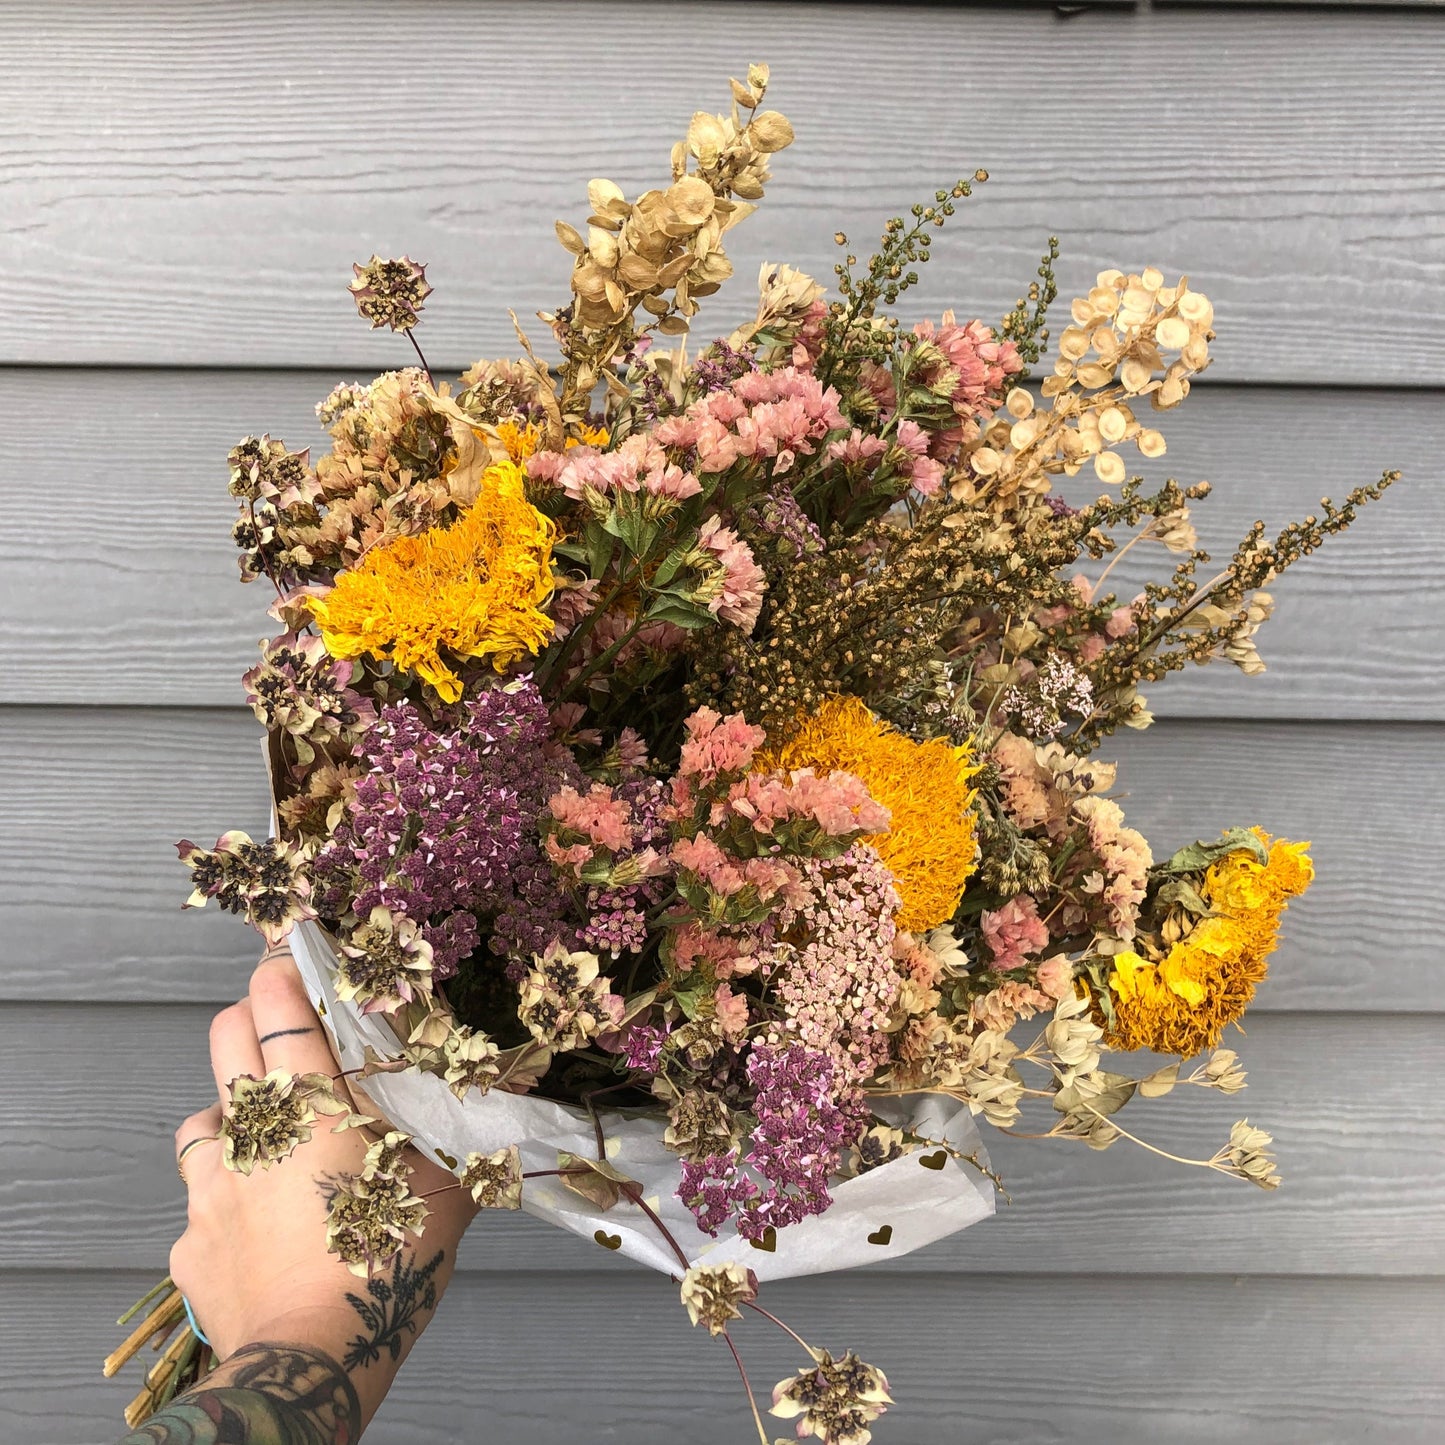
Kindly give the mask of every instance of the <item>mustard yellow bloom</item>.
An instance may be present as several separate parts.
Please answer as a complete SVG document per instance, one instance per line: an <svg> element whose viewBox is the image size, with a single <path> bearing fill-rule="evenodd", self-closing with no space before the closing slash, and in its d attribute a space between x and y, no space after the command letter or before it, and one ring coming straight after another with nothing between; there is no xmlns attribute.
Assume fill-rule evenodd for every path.
<svg viewBox="0 0 1445 1445"><path fill-rule="evenodd" d="M1200 891L1217 914L1201 919L1157 964L1130 950L1114 956L1109 985L1114 1004L1114 1021L1106 1042L1120 1050L1146 1049L1189 1057L1217 1045L1225 1027L1242 1016L1267 972L1267 960L1277 944L1280 917L1289 898L1303 892L1314 876L1307 843L1273 842L1257 828L1255 833L1269 849L1268 862L1263 864L1247 849L1233 850L1208 867Z"/></svg>
<svg viewBox="0 0 1445 1445"><path fill-rule="evenodd" d="M510 419L497 424L498 435L511 460L518 463L524 462L540 449L544 435L543 428L535 423L522 424ZM605 449L611 436L606 428L580 424L576 430L576 434L567 438L564 445L568 449L580 445L587 445Z"/></svg>
<svg viewBox="0 0 1445 1445"><path fill-rule="evenodd" d="M877 718L854 696L828 699L813 717L803 720L784 745L761 755L757 765L767 770L812 768L819 776L844 770L860 778L875 801L891 810L890 830L866 838L891 874L901 901L898 926L918 934L951 919L975 864L974 791L967 783L980 769L971 764L971 751L942 739L918 743Z"/></svg>
<svg viewBox="0 0 1445 1445"><path fill-rule="evenodd" d="M328 652L335 658L389 657L396 667L428 681L448 703L461 697L461 681L443 657L489 658L499 671L521 655L536 652L552 634L553 622L541 608L553 590L551 555L556 529L551 521L524 499L522 467L510 461L491 466L482 476L477 500L457 522L374 548L351 570L341 573L329 594L309 602Z"/></svg>

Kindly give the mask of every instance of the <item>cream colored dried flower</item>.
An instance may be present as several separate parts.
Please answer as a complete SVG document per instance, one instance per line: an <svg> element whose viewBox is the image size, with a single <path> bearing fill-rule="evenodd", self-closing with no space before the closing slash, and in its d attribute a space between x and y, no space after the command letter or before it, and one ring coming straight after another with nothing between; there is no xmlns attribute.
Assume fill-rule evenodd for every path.
<svg viewBox="0 0 1445 1445"><path fill-rule="evenodd" d="M318 1110L327 1113L349 1113L347 1107L336 1099L330 1078L319 1074L293 1075L277 1068L260 1078L241 1074L229 1084L230 1103L220 1128L225 1168L248 1176L257 1165L266 1168L284 1159L310 1139Z"/></svg>
<svg viewBox="0 0 1445 1445"><path fill-rule="evenodd" d="M680 1296L694 1326L704 1323L713 1336L725 1334L729 1321L743 1317L738 1305L756 1299L759 1283L753 1271L733 1262L718 1266L695 1265L687 1270L681 1282Z"/></svg>
<svg viewBox="0 0 1445 1445"><path fill-rule="evenodd" d="M872 1435L868 1427L892 1402L885 1375L850 1351L835 1361L826 1350L814 1350L815 1365L775 1385L771 1414L784 1418L799 1418L797 1433L800 1438L815 1437L826 1445L868 1445Z"/></svg>
<svg viewBox="0 0 1445 1445"><path fill-rule="evenodd" d="M442 1045L442 1058L445 1064L444 1078L452 1092L461 1100L473 1087L483 1094L489 1091L500 1070L498 1062L499 1048L486 1034L475 1032L464 1024L451 1031Z"/></svg>
<svg viewBox="0 0 1445 1445"><path fill-rule="evenodd" d="M460 1179L462 1187L470 1192L474 1201L482 1207L517 1210L521 1208L523 1181L520 1155L516 1146L509 1146L486 1155L475 1152L467 1154Z"/></svg>
<svg viewBox="0 0 1445 1445"><path fill-rule="evenodd" d="M1052 1019L1045 1029L1045 1041L1058 1066L1056 1070L1061 1083L1067 1084L1077 1075L1089 1074L1098 1069L1103 1032L1090 1015L1091 1004L1087 998L1070 995L1059 1001Z"/></svg>
<svg viewBox="0 0 1445 1445"><path fill-rule="evenodd" d="M363 1179L359 1177L341 1182L329 1204L326 1247L346 1264L352 1273L364 1278L391 1262L402 1250L408 1234L422 1236L428 1207L421 1198L411 1195L407 1181L389 1178Z"/></svg>
<svg viewBox="0 0 1445 1445"><path fill-rule="evenodd" d="M360 314L375 329L386 326L395 331L408 331L417 324L424 300L434 289L425 281L425 266L414 262L405 256L386 260L374 254L369 262L353 264L354 279L348 284Z"/></svg>
<svg viewBox="0 0 1445 1445"><path fill-rule="evenodd" d="M1234 1094L1246 1088L1246 1071L1239 1065L1238 1056L1232 1049L1219 1048L1212 1053L1200 1072L1202 1076L1200 1082L1206 1086L1215 1088L1226 1094Z"/></svg>
<svg viewBox="0 0 1445 1445"><path fill-rule="evenodd" d="M1269 1150L1273 1140L1269 1133L1249 1124L1246 1119L1234 1123L1227 1148L1227 1157L1230 1171L1264 1189L1271 1190L1278 1188L1281 1181L1275 1160Z"/></svg>
<svg viewBox="0 0 1445 1445"><path fill-rule="evenodd" d="M381 1140L373 1141L368 1147L360 1177L365 1180L408 1178L411 1173L404 1160L406 1148L412 1141L412 1135L393 1130L385 1134Z"/></svg>
<svg viewBox="0 0 1445 1445"><path fill-rule="evenodd" d="M699 1159L707 1156L726 1153L731 1147L734 1139L734 1125L731 1113L724 1102L717 1094L702 1090L687 1090L679 1095L669 1108L668 1115L669 1122L663 1136L665 1145L685 1159Z"/></svg>

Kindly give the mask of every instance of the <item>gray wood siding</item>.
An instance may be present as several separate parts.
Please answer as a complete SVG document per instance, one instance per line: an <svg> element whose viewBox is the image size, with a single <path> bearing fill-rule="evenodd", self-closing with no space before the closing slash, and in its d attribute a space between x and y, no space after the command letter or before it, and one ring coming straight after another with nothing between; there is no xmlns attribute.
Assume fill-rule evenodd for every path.
<svg viewBox="0 0 1445 1445"><path fill-rule="evenodd" d="M1147 1138L1202 1150L1242 1113L1276 1132L1286 1183L1269 1197L1117 1146L1106 1154L987 1135L1014 1201L995 1219L896 1264L770 1287L776 1307L827 1345L854 1345L887 1370L901 1404L874 1432L879 1445L1425 1444L1445 1431L1445 1129L1434 1101L1445 1060L1442 976L1445 737L1445 19L1437 5L1117 4L1085 7L604 0L240 0L222 7L195 0L10 0L0 14L0 857L0 1442L88 1445L115 1439L126 1385L98 1377L118 1313L160 1268L184 1217L170 1134L206 1094L205 1021L244 988L256 951L233 919L178 909L185 890L171 843L265 823L256 729L237 684L266 626L263 594L235 583L223 454L252 430L319 444L312 406L335 383L407 360L357 321L343 289L350 262L378 250L419 256L438 288L420 336L439 369L514 348L506 305L526 314L564 294L566 258L550 237L553 217L578 218L589 175L650 184L691 111L753 57L773 64L775 101L799 129L760 213L734 235L738 275L710 315L747 311L759 262L786 258L827 278L840 225L864 254L883 217L980 164L994 175L941 242L908 316L952 306L992 318L1014 302L1050 232L1061 236L1064 297L1106 264L1183 271L1217 302L1216 364L1182 410L1162 417L1170 454L1144 471L1217 485L1196 516L1216 556L1257 516L1274 526L1396 465L1407 478L1350 532L1280 581L1260 679L1215 666L1154 688L1155 728L1111 742L1126 812L1161 851L1238 821L1313 840L1320 881L1285 919L1285 938L1239 1049L1252 1086L1234 1102L1174 1096L1138 1110ZM367 1439L380 1445L731 1442L747 1434L733 1367L656 1278L525 1217L486 1218L466 1240L457 1281ZM757 1323L740 1340L765 1387L798 1363ZM1115 574L1126 598L1143 576L1126 561Z"/></svg>

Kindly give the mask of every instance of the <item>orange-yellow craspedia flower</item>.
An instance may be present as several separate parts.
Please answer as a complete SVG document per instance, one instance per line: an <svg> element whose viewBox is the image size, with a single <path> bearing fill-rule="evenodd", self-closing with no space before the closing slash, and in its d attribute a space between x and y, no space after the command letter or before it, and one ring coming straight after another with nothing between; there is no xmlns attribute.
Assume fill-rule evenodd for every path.
<svg viewBox="0 0 1445 1445"><path fill-rule="evenodd" d="M783 746L760 755L757 765L768 770L812 768L819 776L842 770L861 778L874 800L891 810L890 830L866 838L891 874L901 902L898 926L916 933L941 925L953 916L975 863L974 792L968 782L980 769L971 764L971 751L940 739L919 743L874 716L858 698L840 695L826 701L814 715L801 721Z"/></svg>
<svg viewBox="0 0 1445 1445"><path fill-rule="evenodd" d="M525 499L521 466L508 460L486 469L476 501L457 522L374 548L352 569L340 574L331 592L309 604L329 653L335 658L354 658L364 654L390 659L398 669L421 676L449 703L461 697L461 681L445 660L444 653L461 658L489 657L498 671L523 654L536 652L550 637L554 625L542 608L553 589L551 562L555 525Z"/></svg>
<svg viewBox="0 0 1445 1445"><path fill-rule="evenodd" d="M1252 830L1269 853L1265 864L1249 849L1231 850L1208 867L1200 892L1218 914L1203 919L1156 964L1129 950L1114 956L1109 985L1114 1007L1114 1021L1105 1041L1120 1050L1146 1049L1190 1057L1217 1045L1225 1027L1241 1018L1267 971L1267 958L1277 945L1280 918L1289 897L1302 893L1314 877L1307 843L1274 841L1257 828Z"/></svg>

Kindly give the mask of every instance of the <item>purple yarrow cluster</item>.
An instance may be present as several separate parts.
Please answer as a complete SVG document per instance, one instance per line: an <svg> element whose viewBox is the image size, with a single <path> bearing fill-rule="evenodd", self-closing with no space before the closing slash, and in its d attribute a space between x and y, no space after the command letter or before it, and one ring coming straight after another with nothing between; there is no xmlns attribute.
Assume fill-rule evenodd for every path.
<svg viewBox="0 0 1445 1445"><path fill-rule="evenodd" d="M363 920L377 906L416 921L434 952L434 977L447 979L479 942L477 915L492 915L494 951L527 957L561 935L561 900L537 841L536 822L555 779L549 777L543 749L549 737L548 711L534 683L528 681L484 693L436 720L407 700L386 707L357 750L368 771L356 784L354 800L315 864L324 914L339 917L348 912Z"/></svg>
<svg viewBox="0 0 1445 1445"><path fill-rule="evenodd" d="M693 1213L701 1229L714 1235L731 1217L743 1238L758 1239L770 1228L780 1228L826 1210L832 1203L826 1180L837 1171L843 1152L859 1138L871 1119L861 1093L845 1085L840 1088L835 1065L827 1055L794 1044L782 1048L758 1044L749 1055L746 1074L755 1094L753 1109L757 1122L745 1157L737 1150L683 1162L677 1195Z"/></svg>

